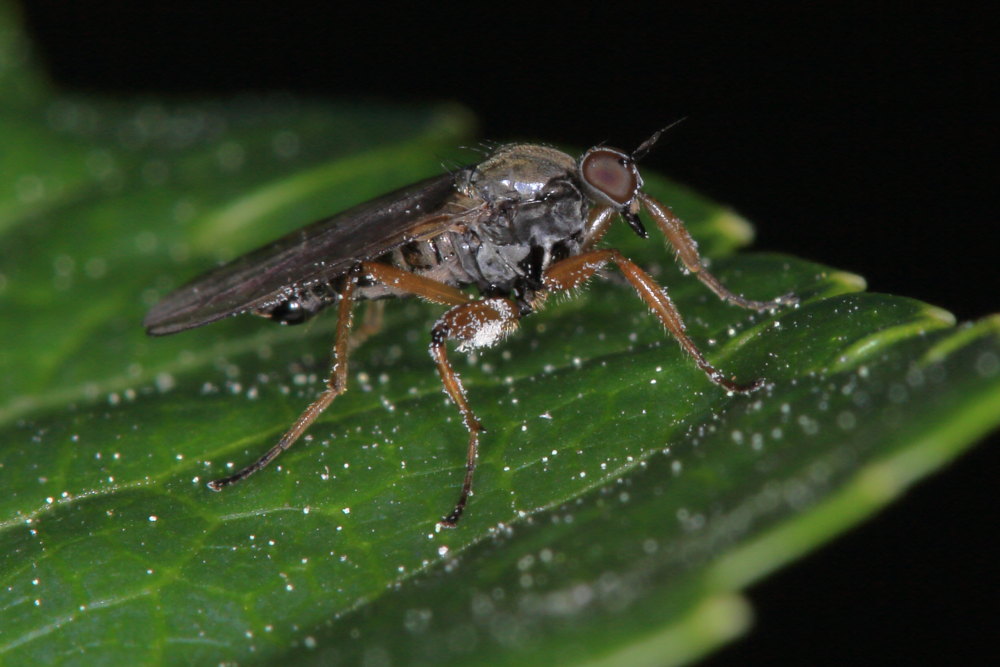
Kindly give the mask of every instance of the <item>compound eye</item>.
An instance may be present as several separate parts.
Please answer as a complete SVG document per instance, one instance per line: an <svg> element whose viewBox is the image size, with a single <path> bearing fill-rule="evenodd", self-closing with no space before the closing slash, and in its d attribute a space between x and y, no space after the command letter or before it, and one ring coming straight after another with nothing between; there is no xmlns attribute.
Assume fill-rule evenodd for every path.
<svg viewBox="0 0 1000 667"><path fill-rule="evenodd" d="M597 148L590 150L581 163L581 174L586 183L613 202L622 205L629 203L635 195L635 191L639 186L636 173L630 158L624 154L612 149Z"/></svg>

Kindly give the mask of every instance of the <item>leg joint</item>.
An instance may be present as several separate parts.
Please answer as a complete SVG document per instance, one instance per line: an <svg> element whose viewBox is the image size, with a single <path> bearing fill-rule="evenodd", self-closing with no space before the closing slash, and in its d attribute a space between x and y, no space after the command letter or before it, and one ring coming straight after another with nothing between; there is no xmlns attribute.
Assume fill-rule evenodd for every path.
<svg viewBox="0 0 1000 667"><path fill-rule="evenodd" d="M450 328L445 324L440 322L434 326L431 331L431 345L435 347L443 346L450 337Z"/></svg>

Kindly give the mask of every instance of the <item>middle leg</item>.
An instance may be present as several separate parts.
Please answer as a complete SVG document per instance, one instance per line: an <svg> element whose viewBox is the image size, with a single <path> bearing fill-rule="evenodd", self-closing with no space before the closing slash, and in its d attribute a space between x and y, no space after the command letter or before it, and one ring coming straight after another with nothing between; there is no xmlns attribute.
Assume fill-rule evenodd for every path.
<svg viewBox="0 0 1000 667"><path fill-rule="evenodd" d="M452 512L439 522L446 527L454 527L460 518L472 492L473 477L478 458L479 435L484 429L469 404L466 390L447 358L446 345L447 340L459 340L459 350L493 346L516 328L519 317L518 307L512 300L504 298L488 298L455 306L444 314L433 327L430 353L436 363L445 391L458 408L469 433L465 476L459 498Z"/></svg>

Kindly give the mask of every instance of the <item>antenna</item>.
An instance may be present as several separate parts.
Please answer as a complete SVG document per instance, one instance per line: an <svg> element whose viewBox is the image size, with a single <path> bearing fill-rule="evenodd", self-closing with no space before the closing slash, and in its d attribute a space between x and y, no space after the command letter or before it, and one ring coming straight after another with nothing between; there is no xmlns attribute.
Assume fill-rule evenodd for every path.
<svg viewBox="0 0 1000 667"><path fill-rule="evenodd" d="M634 150L631 155L632 160L637 162L643 158L656 143L663 133L684 121L687 117L682 117L655 132Z"/></svg>

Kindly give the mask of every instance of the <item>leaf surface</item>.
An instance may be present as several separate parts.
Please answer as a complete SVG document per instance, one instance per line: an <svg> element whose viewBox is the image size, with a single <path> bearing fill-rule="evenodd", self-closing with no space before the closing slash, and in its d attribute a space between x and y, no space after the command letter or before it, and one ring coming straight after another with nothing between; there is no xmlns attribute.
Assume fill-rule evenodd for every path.
<svg viewBox="0 0 1000 667"><path fill-rule="evenodd" d="M246 316L163 339L147 339L139 323L152 302L196 273L314 219L475 156L455 149L469 138L469 120L458 109L319 104L281 98L192 104L55 98L34 103L28 74L0 80L23 101L0 112L4 182L0 192L0 488L0 660L8 664L206 662L511 664L682 663L743 630L747 616L739 589L873 512L996 425L1000 411L1000 348L996 318L955 328L948 314L910 299L862 292L861 279L801 259L733 251L749 240L749 226L729 210L652 176L648 188L685 218L724 282L754 299L795 291L804 303L775 313L753 314L723 304L673 264L671 251L619 229L608 240L655 272L687 319L689 331L717 365L740 379L767 378L766 388L750 396L727 396L692 365L628 289L611 281L596 281L574 299L556 299L504 345L455 362L487 431L470 509L457 530L440 532L434 526L455 500L463 471L465 433L456 410L446 401L426 350L429 328L442 309L408 300L390 303L384 328L352 356L351 389L309 430L309 437L252 480L214 495L204 483L250 461L274 442L323 385L335 315L287 329Z"/></svg>

